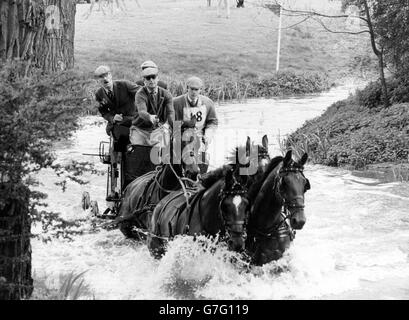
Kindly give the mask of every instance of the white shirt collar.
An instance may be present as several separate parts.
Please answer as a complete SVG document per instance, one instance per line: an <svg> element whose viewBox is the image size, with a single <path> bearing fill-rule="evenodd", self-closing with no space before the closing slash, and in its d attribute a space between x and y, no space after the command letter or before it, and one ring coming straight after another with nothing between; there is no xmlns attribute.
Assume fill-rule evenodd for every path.
<svg viewBox="0 0 409 320"><path fill-rule="evenodd" d="M199 97L194 101L190 98L188 94L187 93L187 98L190 103L195 104L197 104L195 103L199 101Z"/></svg>

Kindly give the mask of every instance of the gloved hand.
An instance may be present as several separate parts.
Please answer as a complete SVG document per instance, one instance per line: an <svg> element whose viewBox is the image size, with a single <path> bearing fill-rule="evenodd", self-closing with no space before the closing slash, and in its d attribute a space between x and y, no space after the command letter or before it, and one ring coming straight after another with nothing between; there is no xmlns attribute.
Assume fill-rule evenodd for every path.
<svg viewBox="0 0 409 320"><path fill-rule="evenodd" d="M122 114L116 114L113 119L113 123L120 122L124 121L123 120L123 118Z"/></svg>
<svg viewBox="0 0 409 320"><path fill-rule="evenodd" d="M155 125L159 122L159 118L155 115L150 115L150 121L151 121L153 125Z"/></svg>
<svg viewBox="0 0 409 320"><path fill-rule="evenodd" d="M194 128L196 124L197 120L195 115L192 115L191 120L189 120L183 121L182 127L183 129L186 128Z"/></svg>

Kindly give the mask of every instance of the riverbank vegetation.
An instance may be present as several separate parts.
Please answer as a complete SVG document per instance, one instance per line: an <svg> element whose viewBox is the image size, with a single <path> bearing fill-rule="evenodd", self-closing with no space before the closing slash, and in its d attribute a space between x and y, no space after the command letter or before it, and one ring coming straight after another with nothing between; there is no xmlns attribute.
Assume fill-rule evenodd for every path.
<svg viewBox="0 0 409 320"><path fill-rule="evenodd" d="M372 5L373 32L370 34L382 49L381 54L382 69L388 67L390 77L384 81L379 80L368 84L363 90L358 90L356 94L343 101L339 101L328 108L321 116L307 122L289 137L283 144L287 147L291 147L300 152L308 152L313 162L333 166L345 166L357 169L369 168L376 171L377 167L385 175L396 179L409 181L409 61L407 57L409 45L406 40L409 29L408 25L400 23L409 16L409 6L404 3L389 4L375 1ZM357 1L349 0L344 2L351 4ZM367 1L361 2L367 6Z"/></svg>
<svg viewBox="0 0 409 320"><path fill-rule="evenodd" d="M290 135L287 141L287 146L297 149L299 153L308 152L311 160L316 163L332 166L348 166L356 169L360 169L372 164L386 162L400 163L408 161L409 153L409 101L400 101L393 104L388 108L384 108L374 92L374 86L378 87L378 84L372 84L347 99L333 104L321 116L307 122L300 128Z"/></svg>

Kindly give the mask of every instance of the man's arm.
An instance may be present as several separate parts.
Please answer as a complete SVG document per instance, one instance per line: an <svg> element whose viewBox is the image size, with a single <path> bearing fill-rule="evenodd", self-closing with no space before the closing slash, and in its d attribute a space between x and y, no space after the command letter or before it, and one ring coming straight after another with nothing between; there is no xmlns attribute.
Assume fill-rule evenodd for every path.
<svg viewBox="0 0 409 320"><path fill-rule="evenodd" d="M110 111L109 106L109 102L101 96L101 94L98 90L97 93L95 95L96 100L98 104L98 110L104 119L108 121L109 123L113 123L113 120L114 114Z"/></svg>
<svg viewBox="0 0 409 320"><path fill-rule="evenodd" d="M205 135L207 139L212 139L218 127L218 120L215 109L214 103L209 99L208 103L206 103L207 113L207 115L204 128L204 135Z"/></svg>
<svg viewBox="0 0 409 320"><path fill-rule="evenodd" d="M139 85L127 80L124 81L129 94L132 96L130 97L135 97L135 95L141 87Z"/></svg>
<svg viewBox="0 0 409 320"><path fill-rule="evenodd" d="M165 97L165 101L164 101L166 113L167 120L171 127L173 128L173 123L175 120L175 112L173 103L173 99L172 95L168 92L166 92Z"/></svg>
<svg viewBox="0 0 409 320"><path fill-rule="evenodd" d="M133 103L133 108L127 112L129 114L127 115L123 115L123 119L120 123L120 124L128 127L132 125L133 120L137 114L137 108L135 104L135 97L136 93L140 88L138 85L132 82L127 80L123 80L123 84L127 91L127 93L129 97Z"/></svg>
<svg viewBox="0 0 409 320"><path fill-rule="evenodd" d="M151 114L148 113L147 102L147 98L145 94L143 94L142 89L136 93L135 98L135 102L137 109L138 114L141 119L147 122L151 122Z"/></svg>

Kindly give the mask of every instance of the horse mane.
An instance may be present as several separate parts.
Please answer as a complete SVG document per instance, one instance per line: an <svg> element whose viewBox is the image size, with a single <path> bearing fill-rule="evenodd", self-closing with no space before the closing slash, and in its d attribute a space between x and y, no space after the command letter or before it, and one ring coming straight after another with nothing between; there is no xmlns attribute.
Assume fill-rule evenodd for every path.
<svg viewBox="0 0 409 320"><path fill-rule="evenodd" d="M271 159L269 164L268 164L265 172L260 180L254 183L252 187L249 191L249 198L251 199L255 199L255 197L260 190L262 185L271 172L277 167L279 163L283 161L284 158L281 156L276 156L275 158Z"/></svg>
<svg viewBox="0 0 409 320"><path fill-rule="evenodd" d="M233 168L234 165L244 161L246 159L237 159L238 155L246 156L246 145L241 145L231 150L229 154L226 158L228 164L224 165L220 168L218 168L209 172L204 175L201 181L202 186L206 189L209 189L215 183L222 178L225 177L227 171ZM254 143L251 144L254 146Z"/></svg>
<svg viewBox="0 0 409 320"><path fill-rule="evenodd" d="M238 164L243 162L244 163L246 159L244 159L246 156L247 150L247 146L245 145L240 145L242 146L238 146L230 151L228 156L226 158L227 161L232 164ZM238 157L240 154L242 158L239 159ZM254 142L252 142L252 147L254 147ZM239 161L242 160L244 161Z"/></svg>
<svg viewBox="0 0 409 320"><path fill-rule="evenodd" d="M224 165L220 168L211 171L205 174L204 175L201 181L202 186L206 189L208 189L215 184L215 183L226 175L226 172L232 168L232 166L228 164L229 165Z"/></svg>

